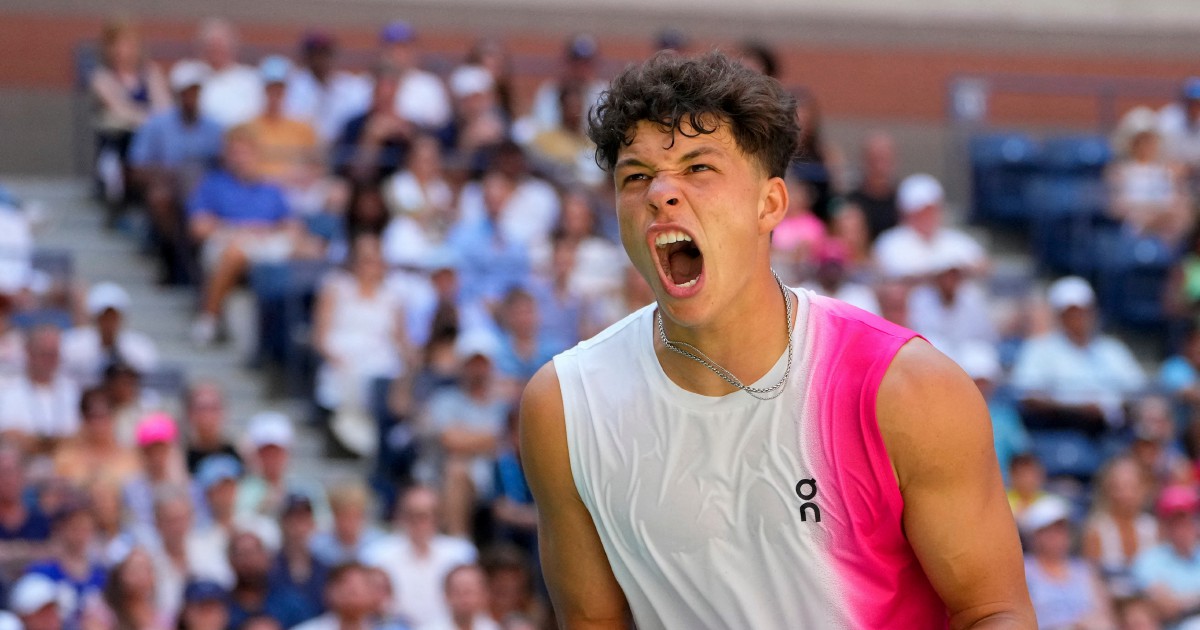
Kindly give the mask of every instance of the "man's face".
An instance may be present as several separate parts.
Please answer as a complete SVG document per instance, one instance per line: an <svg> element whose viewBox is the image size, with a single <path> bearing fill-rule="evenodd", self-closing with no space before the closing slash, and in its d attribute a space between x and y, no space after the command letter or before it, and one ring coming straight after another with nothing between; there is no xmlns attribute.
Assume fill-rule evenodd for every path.
<svg viewBox="0 0 1200 630"><path fill-rule="evenodd" d="M106 339L114 339L120 330L123 318L121 312L114 308L108 308L101 312L96 318L96 325L102 337Z"/></svg>
<svg viewBox="0 0 1200 630"><path fill-rule="evenodd" d="M184 501L170 501L159 506L156 515L157 528L161 537L164 541L182 541L187 534L191 527L191 510L189 504Z"/></svg>
<svg viewBox="0 0 1200 630"><path fill-rule="evenodd" d="M241 177L253 176L257 172L258 158L258 147L254 142L241 138L227 142L224 153L225 164L230 171Z"/></svg>
<svg viewBox="0 0 1200 630"><path fill-rule="evenodd" d="M260 578L266 575L270 566L270 557L262 542L254 534L240 533L231 540L229 550L229 559L231 567L239 578Z"/></svg>
<svg viewBox="0 0 1200 630"><path fill-rule="evenodd" d="M1187 552L1191 552L1197 543L1197 515L1190 512L1178 512L1170 515L1160 516L1160 533L1166 541L1177 549Z"/></svg>
<svg viewBox="0 0 1200 630"><path fill-rule="evenodd" d="M188 418L195 432L206 441L219 438L223 424L224 416L224 409L223 398L220 391L214 387L204 386L193 392L188 405Z"/></svg>
<svg viewBox="0 0 1200 630"><path fill-rule="evenodd" d="M267 479L274 480L282 479L286 471L288 460L288 450L281 446L272 444L268 444L259 448L257 452L262 473Z"/></svg>
<svg viewBox="0 0 1200 630"><path fill-rule="evenodd" d="M632 131L633 142L619 150L614 173L617 211L623 245L638 272L647 280L666 316L685 326L706 323L735 299L769 257L769 233L778 224L788 200L783 179L769 178L755 161L740 150L727 124L721 122L714 133L697 135L686 121L675 134L656 124L642 120Z"/></svg>
<svg viewBox="0 0 1200 630"><path fill-rule="evenodd" d="M178 92L179 102L180 106L185 112L194 113L198 111L201 91L201 87L197 85L188 87Z"/></svg>
<svg viewBox="0 0 1200 630"><path fill-rule="evenodd" d="M93 517L89 511L81 510L63 519L57 526L57 536L66 551L77 553L86 552L92 540L95 527Z"/></svg>
<svg viewBox="0 0 1200 630"><path fill-rule="evenodd" d="M401 509L400 518L402 526L411 539L421 542L430 540L437 532L437 521L438 499L433 493L422 490L417 490L410 493L406 498Z"/></svg>
<svg viewBox="0 0 1200 630"><path fill-rule="evenodd" d="M446 583L446 601L452 612L456 618L468 618L485 611L488 603L488 592L486 580L482 571L475 568L459 570Z"/></svg>
<svg viewBox="0 0 1200 630"><path fill-rule="evenodd" d="M281 520L281 526L283 538L287 541L294 541L306 543L313 534L315 530L315 520L311 511L300 509L296 509L284 516Z"/></svg>
<svg viewBox="0 0 1200 630"><path fill-rule="evenodd" d="M1064 331L1071 337L1085 339L1091 335L1094 329L1095 317L1094 310L1088 307L1076 306L1070 306L1063 311L1060 316Z"/></svg>

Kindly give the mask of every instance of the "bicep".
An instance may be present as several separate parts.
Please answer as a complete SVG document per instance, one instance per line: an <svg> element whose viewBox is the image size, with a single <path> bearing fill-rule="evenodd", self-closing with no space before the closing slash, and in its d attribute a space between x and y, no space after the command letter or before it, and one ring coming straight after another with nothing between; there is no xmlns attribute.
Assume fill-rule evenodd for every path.
<svg viewBox="0 0 1200 630"><path fill-rule="evenodd" d="M952 628L967 627L989 616L1002 614L1032 620L1019 541L1010 509L1005 497L999 467L994 453L987 407L973 382L953 363L924 342L913 342L902 348L881 386L879 396L879 422L893 461L904 502L903 524L907 536L929 580L944 601L951 616Z"/></svg>
<svg viewBox="0 0 1200 630"><path fill-rule="evenodd" d="M613 574L594 524L573 483L569 460L562 398L553 364L546 364L531 380L522 396L520 429L522 461L530 489L538 506L538 535L543 572L562 628L623 628L628 614L625 598Z"/></svg>

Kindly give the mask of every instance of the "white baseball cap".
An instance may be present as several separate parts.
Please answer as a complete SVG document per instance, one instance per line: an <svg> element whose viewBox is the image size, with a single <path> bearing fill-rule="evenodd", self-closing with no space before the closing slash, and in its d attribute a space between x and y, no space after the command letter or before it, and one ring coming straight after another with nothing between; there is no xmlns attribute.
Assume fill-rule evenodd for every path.
<svg viewBox="0 0 1200 630"><path fill-rule="evenodd" d="M248 438L253 447L257 449L271 445L290 449L294 436L294 432L290 418L281 412L273 411L262 411L252 416L249 421L247 431Z"/></svg>
<svg viewBox="0 0 1200 630"><path fill-rule="evenodd" d="M481 356L493 362L499 350L499 343L494 334L487 330L481 329L477 329L462 332L456 340L455 349L456 354L462 362L476 356Z"/></svg>
<svg viewBox="0 0 1200 630"><path fill-rule="evenodd" d="M173 91L179 92L191 87L203 85L211 73L209 66L202 62L194 60L181 60L172 67L169 76L169 82Z"/></svg>
<svg viewBox="0 0 1200 630"><path fill-rule="evenodd" d="M902 214L911 214L932 205L942 202L944 198L944 189L937 179L931 175L923 173L907 176L899 185L897 191L897 206Z"/></svg>
<svg viewBox="0 0 1200 630"><path fill-rule="evenodd" d="M20 616L29 615L38 611L48 605L58 603L59 591L57 583L47 576L36 573L30 573L20 578L14 585L9 598L9 609Z"/></svg>
<svg viewBox="0 0 1200 630"><path fill-rule="evenodd" d="M1053 495L1046 495L1033 502L1020 516L1020 527L1026 534L1032 534L1052 524L1069 519L1072 511L1069 503L1063 498Z"/></svg>
<svg viewBox="0 0 1200 630"><path fill-rule="evenodd" d="M477 94L485 93L491 90L494 84L494 79L490 71L483 67L474 65L466 65L458 68L452 73L449 79L450 88L455 97L462 98Z"/></svg>
<svg viewBox="0 0 1200 630"><path fill-rule="evenodd" d="M110 282L102 282L92 287L88 294L86 302L88 312L90 316L94 317L109 309L113 309L122 312L126 312L130 305L131 299L127 291L117 284Z"/></svg>
<svg viewBox="0 0 1200 630"><path fill-rule="evenodd" d="M1076 276L1067 276L1060 279L1051 284L1047 291L1047 301L1056 313L1060 313L1071 307L1091 308L1095 303L1095 294L1089 283L1083 278Z"/></svg>

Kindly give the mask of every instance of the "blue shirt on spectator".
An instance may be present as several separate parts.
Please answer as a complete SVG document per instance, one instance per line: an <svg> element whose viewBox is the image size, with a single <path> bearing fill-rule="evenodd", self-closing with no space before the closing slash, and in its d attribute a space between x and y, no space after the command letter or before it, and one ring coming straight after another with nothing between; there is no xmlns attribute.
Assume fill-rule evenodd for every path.
<svg viewBox="0 0 1200 630"><path fill-rule="evenodd" d="M27 506L27 513L24 521L11 529L0 522L0 541L11 541L15 540L41 542L49 539L51 526L49 519L34 506Z"/></svg>
<svg viewBox="0 0 1200 630"><path fill-rule="evenodd" d="M58 560L49 560L31 565L28 569L28 573L42 574L60 584L60 593L63 586L67 587L66 592L69 596L65 601L59 600L65 628L79 628L83 611L89 600L97 600L102 598L107 575L105 567L98 563L92 563L86 576L81 579L68 573Z"/></svg>
<svg viewBox="0 0 1200 630"><path fill-rule="evenodd" d="M555 349L554 354L572 347L580 341L581 323L585 306L583 300L577 295L568 291L564 294L556 292L550 283L543 281L534 281L527 286L537 303L538 311L541 316L541 331L547 340L547 343Z"/></svg>
<svg viewBox="0 0 1200 630"><path fill-rule="evenodd" d="M261 608L250 609L240 604L231 597L228 606L229 611L228 628L238 628L248 619L254 616L264 614L278 621L283 628L290 628L311 618L307 616L312 608L303 595L287 588L272 584Z"/></svg>
<svg viewBox="0 0 1200 630"><path fill-rule="evenodd" d="M476 299L499 300L507 290L523 285L530 268L528 252L522 244L505 239L494 222L486 219L457 224L448 235L447 243L459 257L460 263L458 267L464 299L469 302Z"/></svg>
<svg viewBox="0 0 1200 630"><path fill-rule="evenodd" d="M300 616L306 619L314 618L325 612L324 603L324 591L328 573L328 567L315 557L311 558L311 564L307 578L303 580L295 580L288 570L284 555L280 553L275 559L270 570L268 580L274 590L291 592L301 604Z"/></svg>
<svg viewBox="0 0 1200 630"><path fill-rule="evenodd" d="M223 136L222 128L214 121L201 117L189 124L185 120L177 107L149 117L132 139L129 154L129 163L136 167L156 166L172 168L188 165L208 167L214 163L221 151Z"/></svg>
<svg viewBox="0 0 1200 630"><path fill-rule="evenodd" d="M188 212L191 217L204 214L213 216L223 223L234 225L273 224L288 219L290 214L283 192L278 186L267 182L241 180L224 170L214 170L204 177L188 202Z"/></svg>
<svg viewBox="0 0 1200 630"><path fill-rule="evenodd" d="M538 335L534 351L529 358L522 358L517 352L511 335L506 334L500 339L498 351L495 357L496 369L505 376L524 382L529 380L539 368L551 360L558 351L565 349L555 345L542 334Z"/></svg>
<svg viewBox="0 0 1200 630"><path fill-rule="evenodd" d="M1168 543L1162 543L1138 553L1133 562L1132 569L1134 580L1138 587L1144 590L1156 585L1163 586L1177 596L1186 597L1200 595L1200 547L1195 548L1188 556L1182 556Z"/></svg>

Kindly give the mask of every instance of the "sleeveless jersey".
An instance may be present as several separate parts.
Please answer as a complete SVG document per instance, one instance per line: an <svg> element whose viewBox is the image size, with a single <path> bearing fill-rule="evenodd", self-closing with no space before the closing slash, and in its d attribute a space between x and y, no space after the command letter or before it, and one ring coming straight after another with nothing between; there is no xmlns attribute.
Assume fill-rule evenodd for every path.
<svg viewBox="0 0 1200 630"><path fill-rule="evenodd" d="M759 630L858 628L934 629L948 627L947 611L926 577L901 529L903 503L875 417L876 390L895 353L916 334L835 300L800 290L793 339L794 367L782 395L766 402L739 391L720 397L699 396L676 385L662 369L654 351L653 303L554 359L563 397L569 456L574 483L595 524L608 559L640 629L752 628ZM773 386L785 371L783 357L755 386Z"/></svg>

